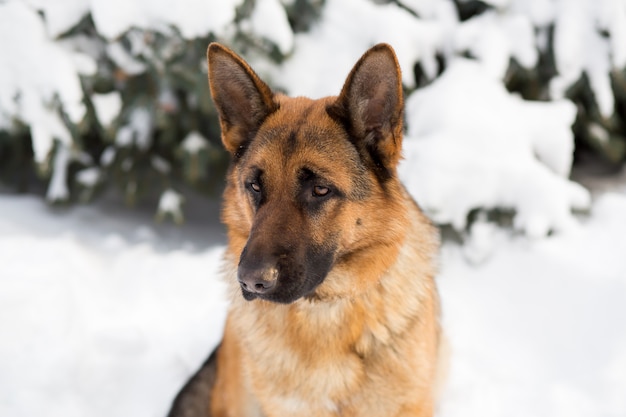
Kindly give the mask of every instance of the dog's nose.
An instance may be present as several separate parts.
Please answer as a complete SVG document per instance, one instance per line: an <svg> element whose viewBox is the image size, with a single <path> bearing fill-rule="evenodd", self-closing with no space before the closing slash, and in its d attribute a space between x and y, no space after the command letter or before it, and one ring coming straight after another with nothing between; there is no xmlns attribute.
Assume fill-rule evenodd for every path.
<svg viewBox="0 0 626 417"><path fill-rule="evenodd" d="M238 280L243 289L249 292L257 294L265 294L271 291L276 286L277 280L277 274L274 268L266 269L248 269L240 266L238 273Z"/></svg>

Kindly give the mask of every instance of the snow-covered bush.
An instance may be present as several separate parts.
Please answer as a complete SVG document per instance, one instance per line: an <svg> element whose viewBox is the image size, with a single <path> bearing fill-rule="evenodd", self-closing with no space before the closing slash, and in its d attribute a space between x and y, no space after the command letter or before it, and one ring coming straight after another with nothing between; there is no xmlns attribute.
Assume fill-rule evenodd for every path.
<svg viewBox="0 0 626 417"><path fill-rule="evenodd" d="M293 95L320 96L337 93L354 61L375 42L389 42L397 50L407 94L405 160L400 174L434 220L464 232L474 212L501 209L514 213L514 227L537 237L566 228L573 222L571 210L588 206L587 191L568 180L575 144L586 143L609 162L621 164L626 156L626 0L224 0L137 1L73 0L8 0L0 3L0 163L0 175L14 183L16 164L3 163L20 159L33 163L48 182L48 199L54 201L89 197L113 183L121 187L129 203L155 190L164 202L180 191L182 181L210 191L220 181L225 159L206 80L205 48L211 40L223 41L244 55L268 83ZM161 204L159 218L167 214L180 219L180 204Z"/></svg>
<svg viewBox="0 0 626 417"><path fill-rule="evenodd" d="M579 185L568 180L573 154L573 135L570 128L575 118L575 106L569 101L538 102L526 101L512 95L477 62L461 59L454 61L435 82L411 95L406 104L407 118L410 122L405 143L405 160L400 170L409 190L433 219L440 224L449 224L459 231L466 230L469 214L474 210L515 209L514 226L528 235L536 237L544 236L552 230L559 231L569 228L574 221L570 210L587 208L590 202L588 192Z"/></svg>
<svg viewBox="0 0 626 417"><path fill-rule="evenodd" d="M49 1L44 0L9 0L0 4L0 162L20 160L16 167L31 166L48 182L47 200L54 202L90 198L113 183L122 189L127 202L132 203L147 194L161 193L160 201L171 201L172 189L184 181L202 190L210 191L220 186L224 165L224 154L219 143L219 128L209 94L206 71L206 49L209 42L218 39L241 50L252 47L259 53L280 57L292 50L289 40L293 35L286 12L293 10L274 0L264 0L256 5L250 0L205 1L197 0L135 2L94 0ZM5 167L0 172L6 182L15 183L15 173ZM276 32L284 40L277 44L272 37ZM310 13L302 17L302 23L311 18ZM25 146L25 136L30 137L30 146Z"/></svg>

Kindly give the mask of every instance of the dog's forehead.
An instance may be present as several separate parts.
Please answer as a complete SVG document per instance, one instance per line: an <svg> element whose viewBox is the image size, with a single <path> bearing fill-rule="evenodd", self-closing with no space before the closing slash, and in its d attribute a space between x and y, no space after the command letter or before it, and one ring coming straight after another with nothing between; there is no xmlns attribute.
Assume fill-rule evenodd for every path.
<svg viewBox="0 0 626 417"><path fill-rule="evenodd" d="M326 171L343 171L347 174L355 174L354 170L362 171L362 167L357 150L350 142L347 134L342 125L333 120L326 111L326 107L332 102L333 98L314 100L301 97L295 98L281 97L279 101L280 105L279 109L271 115L267 119L260 128L250 147L252 162L258 165L259 161L283 169L291 167L295 169L302 166L310 165Z"/></svg>
<svg viewBox="0 0 626 417"><path fill-rule="evenodd" d="M328 151L330 147L341 147L345 138L345 130L328 115L326 108L333 98L314 100L303 97L291 98L279 95L279 109L268 118L259 131L260 136L267 141L286 148L297 146L305 149Z"/></svg>

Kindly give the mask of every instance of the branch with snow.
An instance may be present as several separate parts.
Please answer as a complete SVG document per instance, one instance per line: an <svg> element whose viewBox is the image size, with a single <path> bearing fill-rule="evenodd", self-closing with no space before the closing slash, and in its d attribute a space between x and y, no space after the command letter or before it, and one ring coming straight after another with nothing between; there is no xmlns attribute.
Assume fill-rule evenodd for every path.
<svg viewBox="0 0 626 417"><path fill-rule="evenodd" d="M163 221L167 217L171 217L176 224L182 224L184 220L182 206L184 202L184 197L179 193L171 189L166 189L161 195L159 200L156 218L159 222Z"/></svg>
<svg viewBox="0 0 626 417"><path fill-rule="evenodd" d="M570 228L574 222L571 210L587 208L590 202L589 194L583 187L567 179L572 161L574 144L571 129L575 114L575 107L568 101L540 102L525 101L507 92L501 84L486 73L480 64L469 60L458 59L431 85L412 94L407 101L408 133L404 143L405 160L400 168L400 174L410 191L435 221L441 224L450 224L458 231L465 231L469 213L474 210L504 208L516 211L515 227L530 236L544 236L551 231L558 231Z"/></svg>
<svg viewBox="0 0 626 417"><path fill-rule="evenodd" d="M0 4L0 43L2 51L0 55L0 112L7 118L30 126L31 130L35 160L40 164L45 161L53 147L55 139L69 146L72 142L71 134L61 118L61 112L65 113L71 122L78 123L85 115L86 110L83 101L83 94L79 77L79 68L72 57L72 53L65 50L58 44L48 38L43 22L36 12L21 2L13 1ZM14 40L19 37L19 43Z"/></svg>

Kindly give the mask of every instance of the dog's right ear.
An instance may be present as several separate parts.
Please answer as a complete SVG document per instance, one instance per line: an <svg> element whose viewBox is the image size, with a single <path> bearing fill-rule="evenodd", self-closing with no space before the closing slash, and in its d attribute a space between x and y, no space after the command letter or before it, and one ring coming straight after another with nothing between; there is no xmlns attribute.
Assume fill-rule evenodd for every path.
<svg viewBox="0 0 626 417"><path fill-rule="evenodd" d="M330 116L340 121L348 128L352 142L364 157L368 159L381 178L387 178L394 174L401 152L403 112L403 101L402 78L399 63L391 45L381 43L370 48L357 62L348 76L341 92L334 103L326 109Z"/></svg>
<svg viewBox="0 0 626 417"><path fill-rule="evenodd" d="M225 147L232 155L236 156L241 154L254 131L256 131L264 119L279 107L274 100L274 96L269 86L263 82L243 59L229 49L217 43L211 43L208 48L207 53L209 81L212 98L218 111L222 133L222 140Z"/></svg>

